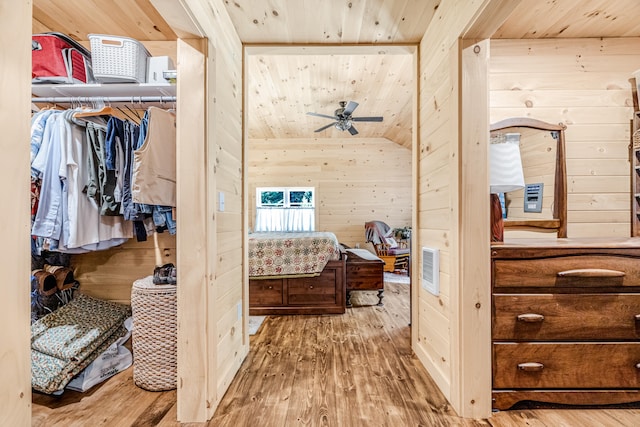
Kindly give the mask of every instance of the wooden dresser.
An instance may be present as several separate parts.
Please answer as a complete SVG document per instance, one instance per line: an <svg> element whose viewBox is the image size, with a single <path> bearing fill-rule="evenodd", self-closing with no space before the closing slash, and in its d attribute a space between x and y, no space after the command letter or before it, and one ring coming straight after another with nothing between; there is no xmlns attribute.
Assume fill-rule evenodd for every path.
<svg viewBox="0 0 640 427"><path fill-rule="evenodd" d="M600 240L561 239L545 241L531 239L492 245L492 340L493 408L506 410L519 401L526 400L553 403L585 405L619 404L640 400L640 239Z"/></svg>
<svg viewBox="0 0 640 427"><path fill-rule="evenodd" d="M345 312L345 261L344 256L342 260L329 261L319 276L309 277L303 277L264 279L249 279L249 315L301 314L341 314Z"/></svg>

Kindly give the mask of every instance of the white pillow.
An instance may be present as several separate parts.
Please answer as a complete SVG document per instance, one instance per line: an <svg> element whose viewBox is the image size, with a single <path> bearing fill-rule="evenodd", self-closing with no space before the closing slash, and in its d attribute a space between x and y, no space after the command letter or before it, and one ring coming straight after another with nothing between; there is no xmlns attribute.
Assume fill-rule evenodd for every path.
<svg viewBox="0 0 640 427"><path fill-rule="evenodd" d="M397 242L394 238L390 237L386 237L385 240L387 244L388 244L390 248L396 248L398 247L398 243Z"/></svg>

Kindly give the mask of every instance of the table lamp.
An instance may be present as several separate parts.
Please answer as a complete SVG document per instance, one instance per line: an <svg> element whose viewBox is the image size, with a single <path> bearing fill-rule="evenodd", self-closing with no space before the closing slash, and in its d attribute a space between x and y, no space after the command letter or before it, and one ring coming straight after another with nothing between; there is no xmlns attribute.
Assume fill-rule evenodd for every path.
<svg viewBox="0 0 640 427"><path fill-rule="evenodd" d="M504 226L501 206L498 194L519 190L525 188L524 176L519 146L520 140L520 133L506 133L502 134L497 134L491 137L490 150L489 154L490 160L490 182L491 204L491 242L502 242L504 235Z"/></svg>

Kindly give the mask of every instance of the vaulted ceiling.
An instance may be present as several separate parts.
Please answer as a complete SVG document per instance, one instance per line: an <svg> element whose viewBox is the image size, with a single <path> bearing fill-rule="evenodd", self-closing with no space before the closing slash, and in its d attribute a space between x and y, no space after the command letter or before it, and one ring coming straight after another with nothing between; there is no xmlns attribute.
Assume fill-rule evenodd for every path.
<svg viewBox="0 0 640 427"><path fill-rule="evenodd" d="M328 138L349 135L331 127L316 134L314 130L328 124L331 120L305 115L310 112L332 115L339 102L353 100L360 104L353 116L384 116L383 123L357 123L358 137L384 137L408 148L411 143L414 79L411 53L397 49L397 45L417 45L443 0L222 0L241 39L245 45L289 45L306 46L308 51L254 49L246 62L248 105L248 137L255 138ZM640 0L523 0L493 37L500 38L609 37L640 37ZM86 40L89 33L124 35L143 41L176 40L175 34L153 7L154 0L85 0L71 2L67 0L33 0L33 32L57 31L69 34L79 40ZM370 45L374 50L350 49L355 46Z"/></svg>

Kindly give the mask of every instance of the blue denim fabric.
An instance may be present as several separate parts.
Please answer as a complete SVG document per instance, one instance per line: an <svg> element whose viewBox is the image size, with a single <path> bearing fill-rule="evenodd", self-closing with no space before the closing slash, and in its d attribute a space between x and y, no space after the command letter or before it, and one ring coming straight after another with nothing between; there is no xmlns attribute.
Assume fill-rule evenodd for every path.
<svg viewBox="0 0 640 427"><path fill-rule="evenodd" d="M175 235L177 230L177 223L173 218L171 206L162 206L158 205L153 207L153 218L154 224L158 227L165 227L171 235Z"/></svg>
<svg viewBox="0 0 640 427"><path fill-rule="evenodd" d="M111 117L108 121L105 142L105 161L107 170L116 170L116 145L119 141L122 145L125 141L124 132L124 121L115 117ZM122 147L124 152L125 147Z"/></svg>
<svg viewBox="0 0 640 427"><path fill-rule="evenodd" d="M131 188L131 184L133 169L133 151L137 145L140 129L138 125L127 121L124 123L125 161L125 171L122 200L122 212L125 219L133 221L140 221L144 219L144 214L135 209L132 199Z"/></svg>

